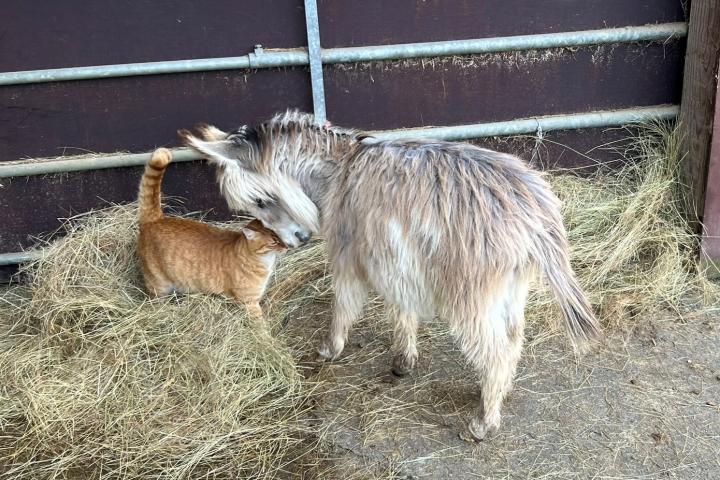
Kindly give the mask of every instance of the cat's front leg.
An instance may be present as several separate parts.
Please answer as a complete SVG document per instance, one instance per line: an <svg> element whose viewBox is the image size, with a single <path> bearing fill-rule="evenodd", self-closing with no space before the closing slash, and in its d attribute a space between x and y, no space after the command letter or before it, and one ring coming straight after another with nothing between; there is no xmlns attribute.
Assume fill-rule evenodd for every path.
<svg viewBox="0 0 720 480"><path fill-rule="evenodd" d="M250 316L259 319L264 319L264 314L262 309L258 302L246 302L246 308Z"/></svg>

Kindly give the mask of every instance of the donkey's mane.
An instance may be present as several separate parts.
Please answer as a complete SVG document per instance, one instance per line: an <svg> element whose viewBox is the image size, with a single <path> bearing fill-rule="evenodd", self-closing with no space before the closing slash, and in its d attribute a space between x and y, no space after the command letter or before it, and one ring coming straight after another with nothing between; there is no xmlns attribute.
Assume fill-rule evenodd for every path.
<svg viewBox="0 0 720 480"><path fill-rule="evenodd" d="M360 130L337 127L329 124L320 124L312 114L292 109L275 115L269 120L252 128L242 127L230 136L238 135L247 142L255 142L260 152L260 166L266 168L276 159L275 152L291 150L295 155L310 156L320 154L330 161L338 150L343 151L371 136Z"/></svg>

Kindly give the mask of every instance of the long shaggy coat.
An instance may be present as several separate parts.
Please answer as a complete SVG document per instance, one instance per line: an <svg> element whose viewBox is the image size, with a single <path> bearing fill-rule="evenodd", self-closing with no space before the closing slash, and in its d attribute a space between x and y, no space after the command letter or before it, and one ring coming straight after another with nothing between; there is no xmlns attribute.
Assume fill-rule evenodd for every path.
<svg viewBox="0 0 720 480"><path fill-rule="evenodd" d="M516 157L463 143L423 140L376 141L357 131L317 125L312 115L290 111L254 128L245 127L228 134L208 126L200 127L200 139L186 131L181 132L186 144L202 153L217 165L221 189L232 206L248 210L269 228L285 228L264 219L257 198L268 198L287 206L288 217L301 218L309 211L308 200L318 207L321 231L327 240L336 296L334 316L327 335L318 350L321 357L334 360L342 352L351 324L361 314L369 289L375 290L386 302L394 322L394 372L407 374L417 362L416 333L418 322L437 314L447 320L469 363L477 370L480 379L482 399L478 414L470 421L469 430L478 441L499 426L502 400L509 390L522 347L525 305L530 282L539 272L547 280L561 307L563 323L574 345L581 347L600 336L600 328L570 266L567 240L560 213L560 203L541 174ZM314 230L311 219L298 223Z"/></svg>

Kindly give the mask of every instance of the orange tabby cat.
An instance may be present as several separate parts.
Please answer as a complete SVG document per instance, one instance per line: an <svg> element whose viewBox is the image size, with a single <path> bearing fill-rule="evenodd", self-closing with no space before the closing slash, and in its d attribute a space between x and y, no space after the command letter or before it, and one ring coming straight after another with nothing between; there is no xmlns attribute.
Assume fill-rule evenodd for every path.
<svg viewBox="0 0 720 480"><path fill-rule="evenodd" d="M253 220L240 232L222 229L197 221L174 217L164 217L160 201L162 179L166 168L172 159L170 151L162 148L155 151L145 168L139 190L139 216L140 230L138 248L147 289L152 296L159 296L174 292L203 292L227 295L245 303L250 313L257 316L263 315L259 302L265 291L277 254L287 249L274 232L266 228L257 220Z"/></svg>

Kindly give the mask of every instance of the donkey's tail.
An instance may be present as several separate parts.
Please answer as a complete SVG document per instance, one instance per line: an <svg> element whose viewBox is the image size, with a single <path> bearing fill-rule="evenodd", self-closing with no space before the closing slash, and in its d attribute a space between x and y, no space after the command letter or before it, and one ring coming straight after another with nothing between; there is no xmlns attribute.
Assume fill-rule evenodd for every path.
<svg viewBox="0 0 720 480"><path fill-rule="evenodd" d="M161 204L161 184L167 166L172 160L171 152L163 147L153 152L152 156L146 165L144 173L140 184L138 201L139 205L139 219L140 223L144 223L156 221L163 218L163 214Z"/></svg>
<svg viewBox="0 0 720 480"><path fill-rule="evenodd" d="M551 227L549 232L538 240L536 260L545 276L561 308L564 326L574 346L580 350L584 350L588 345L599 340L602 335L599 323L586 296L582 290L572 269L569 260L568 246L564 231L565 230Z"/></svg>

